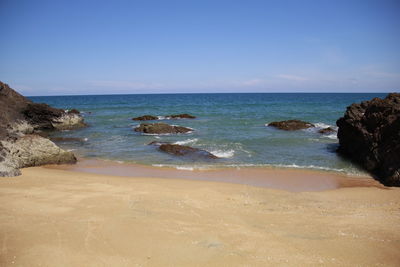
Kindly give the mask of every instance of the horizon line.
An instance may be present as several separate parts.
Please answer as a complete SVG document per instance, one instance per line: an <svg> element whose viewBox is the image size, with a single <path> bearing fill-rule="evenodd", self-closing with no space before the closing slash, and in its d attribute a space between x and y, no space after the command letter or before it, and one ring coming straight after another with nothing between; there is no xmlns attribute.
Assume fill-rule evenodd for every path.
<svg viewBox="0 0 400 267"><path fill-rule="evenodd" d="M399 93L396 91L388 91L386 92L218 92L212 93L208 92L178 93L132 93L98 94L76 94L54 95L24 95L22 96L29 97L50 97L73 96L100 96L123 95L169 95L198 94L380 94Z"/></svg>

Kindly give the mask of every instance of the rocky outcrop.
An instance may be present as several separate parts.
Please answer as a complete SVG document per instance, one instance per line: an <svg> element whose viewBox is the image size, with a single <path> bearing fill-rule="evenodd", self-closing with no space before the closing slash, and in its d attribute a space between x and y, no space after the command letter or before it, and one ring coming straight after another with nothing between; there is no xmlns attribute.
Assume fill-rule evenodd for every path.
<svg viewBox="0 0 400 267"><path fill-rule="evenodd" d="M171 125L164 123L151 123L147 124L143 123L134 129L136 132L140 132L148 134L170 134L187 133L193 131L191 128L188 128L180 126Z"/></svg>
<svg viewBox="0 0 400 267"><path fill-rule="evenodd" d="M328 128L325 128L318 130L318 133L323 134L328 134L336 132L336 130L330 127L326 127Z"/></svg>
<svg viewBox="0 0 400 267"><path fill-rule="evenodd" d="M313 124L299 120L285 120L287 121L284 121L272 122L267 125L273 127L283 130L290 131L305 129L313 127L315 127Z"/></svg>
<svg viewBox="0 0 400 267"><path fill-rule="evenodd" d="M358 104L353 104L348 107L343 117L337 120L339 144L338 152L343 155L349 158L363 167L368 171L375 175L375 178L385 185L390 186L400 186L400 93L393 93L388 95L385 99L375 98L370 101L365 101Z"/></svg>
<svg viewBox="0 0 400 267"><path fill-rule="evenodd" d="M2 167L0 169L0 176L14 176L20 174L19 168L49 164L65 164L74 163L77 161L73 153L64 150L60 148L51 141L50 140L37 135L25 135L15 140L10 140L2 141L3 150L5 153L6 157L2 163Z"/></svg>
<svg viewBox="0 0 400 267"><path fill-rule="evenodd" d="M167 118L176 119L195 119L196 117L192 115L185 113L183 114L175 114L167 116L166 116Z"/></svg>
<svg viewBox="0 0 400 267"><path fill-rule="evenodd" d="M79 111L75 110L74 112L65 112L64 110L60 109L53 108L46 104L33 103L29 103L23 111L22 111L26 120L38 130L52 130L56 129L60 130L80 128L86 126L83 121L83 117L79 115Z"/></svg>
<svg viewBox="0 0 400 267"><path fill-rule="evenodd" d="M158 117L150 115L143 115L143 116L132 118L132 120L141 121L157 120L158 120Z"/></svg>
<svg viewBox="0 0 400 267"><path fill-rule="evenodd" d="M169 154L177 156L185 156L190 157L194 159L217 159L218 157L207 151L192 147L174 144L161 144L159 147L160 150Z"/></svg>
<svg viewBox="0 0 400 267"><path fill-rule="evenodd" d="M7 84L0 82L0 176L14 176L20 174L19 168L48 164L71 163L77 162L75 156L70 152L64 151L49 140L44 137L48 131L69 129L73 129L85 126L83 119L77 110L66 111L48 106L47 104L42 104L34 103L10 88Z"/></svg>

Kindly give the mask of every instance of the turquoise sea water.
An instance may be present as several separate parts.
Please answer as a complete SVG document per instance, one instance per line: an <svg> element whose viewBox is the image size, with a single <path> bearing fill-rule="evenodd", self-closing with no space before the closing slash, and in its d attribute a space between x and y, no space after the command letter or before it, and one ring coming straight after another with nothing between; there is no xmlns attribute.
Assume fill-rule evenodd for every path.
<svg viewBox="0 0 400 267"><path fill-rule="evenodd" d="M321 135L316 131L322 128L335 125L336 120L343 115L346 107L352 103L370 99L374 97L384 97L386 94L329 94L297 93L291 94L267 93L265 94L183 94L135 95L64 96L30 97L33 101L46 103L55 107L66 109L76 108L82 112L89 127L83 129L56 133L56 136L83 138L81 142L59 142L60 146L74 151L77 155L90 158L98 158L157 166L170 166L182 169L196 169L220 167L270 166L328 170L356 174L362 173L359 169L346 160L339 157L335 152L338 142L336 135ZM166 123L194 128L193 133L174 135L143 135L132 130L141 122L132 121L131 118L147 114L159 116L163 116L179 113L188 113L198 117L194 119L165 120ZM220 157L220 159L211 161L201 161L173 156L158 151L157 147L146 145L153 140L183 144L207 150ZM316 125L317 128L290 132L278 130L264 125L270 121L297 119L308 121Z"/></svg>

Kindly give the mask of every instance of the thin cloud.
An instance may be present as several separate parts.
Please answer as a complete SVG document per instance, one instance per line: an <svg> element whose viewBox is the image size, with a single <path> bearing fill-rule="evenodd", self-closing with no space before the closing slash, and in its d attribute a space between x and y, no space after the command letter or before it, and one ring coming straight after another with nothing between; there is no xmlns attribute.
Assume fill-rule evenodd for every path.
<svg viewBox="0 0 400 267"><path fill-rule="evenodd" d="M261 85L265 83L265 81L261 79L250 79L252 80L243 81L241 84L241 85L246 86L256 86Z"/></svg>
<svg viewBox="0 0 400 267"><path fill-rule="evenodd" d="M114 88L125 89L135 89L133 90L142 89L160 89L164 87L164 85L159 83L149 83L141 82L121 81L90 81L89 83L91 86L100 87Z"/></svg>
<svg viewBox="0 0 400 267"><path fill-rule="evenodd" d="M279 78L292 81L308 81L309 79L305 77L293 75L287 74L281 74L277 76Z"/></svg>

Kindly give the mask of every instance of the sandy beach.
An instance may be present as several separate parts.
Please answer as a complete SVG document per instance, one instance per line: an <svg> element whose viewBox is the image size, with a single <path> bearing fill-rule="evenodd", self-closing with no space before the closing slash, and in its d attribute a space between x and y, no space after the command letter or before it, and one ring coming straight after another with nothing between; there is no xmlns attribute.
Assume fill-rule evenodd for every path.
<svg viewBox="0 0 400 267"><path fill-rule="evenodd" d="M341 188L316 192L294 192L239 184L169 178L124 177L38 167L22 169L22 177L0 178L0 266L280 266L400 266L400 188L359 187Z"/></svg>

